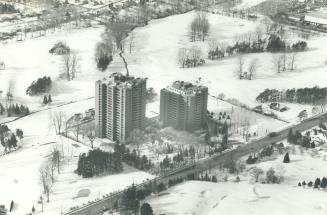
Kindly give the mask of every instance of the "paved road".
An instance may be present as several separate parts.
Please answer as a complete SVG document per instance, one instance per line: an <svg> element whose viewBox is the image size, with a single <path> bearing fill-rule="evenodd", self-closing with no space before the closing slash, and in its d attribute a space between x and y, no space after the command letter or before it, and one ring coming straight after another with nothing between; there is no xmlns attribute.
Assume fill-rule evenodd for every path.
<svg viewBox="0 0 327 215"><path fill-rule="evenodd" d="M94 99L94 97L87 97L89 98L84 98L79 100L66 102L62 104L57 105L42 109L34 111L31 111L29 114L17 117L13 119L8 120L1 123L0 124L6 124L19 120L23 118L28 117L37 113L43 112L59 108L65 106L80 102L92 99Z"/></svg>
<svg viewBox="0 0 327 215"><path fill-rule="evenodd" d="M222 165L226 163L259 150L273 143L279 142L285 140L287 137L288 133L291 128L295 131L298 130L302 132L318 125L322 121L320 120L326 121L327 117L327 113L324 113L307 119L298 124L288 126L288 127L280 129L275 137L266 136L262 138L253 141L234 150L230 151L220 154L214 155L208 158L198 161L193 164L184 167L174 171L164 176L158 177L152 180L158 183L163 183L167 184L169 180L174 179L180 177L187 177L188 174L195 173L200 173L216 166ZM95 215L102 214L103 209L112 207L115 201L119 200L123 193L124 192L118 192L106 198L93 203L87 205L75 210L65 214L66 215ZM136 187L141 187L145 184L140 184Z"/></svg>

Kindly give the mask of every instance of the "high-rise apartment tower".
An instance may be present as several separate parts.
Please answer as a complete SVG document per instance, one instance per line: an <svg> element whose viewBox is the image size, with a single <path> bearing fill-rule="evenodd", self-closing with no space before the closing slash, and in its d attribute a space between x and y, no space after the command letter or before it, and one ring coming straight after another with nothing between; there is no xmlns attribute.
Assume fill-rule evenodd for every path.
<svg viewBox="0 0 327 215"><path fill-rule="evenodd" d="M144 129L145 124L146 96L146 78L137 78L119 73L114 73L108 78L96 82L95 103L95 113L96 135L101 138L107 138L113 141L117 141L122 142L126 141L130 133L134 129Z"/></svg>
<svg viewBox="0 0 327 215"><path fill-rule="evenodd" d="M171 126L178 129L192 131L200 129L204 126L206 122L207 110L208 92L208 88L203 86L193 84L188 82L180 81L175 81L172 85L165 88L161 90L160 95L160 120L163 122L164 126Z"/></svg>

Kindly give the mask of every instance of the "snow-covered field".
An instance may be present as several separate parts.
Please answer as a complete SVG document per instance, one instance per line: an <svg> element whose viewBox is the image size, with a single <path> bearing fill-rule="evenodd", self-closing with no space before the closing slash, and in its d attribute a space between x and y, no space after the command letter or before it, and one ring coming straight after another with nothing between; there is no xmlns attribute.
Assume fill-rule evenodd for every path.
<svg viewBox="0 0 327 215"><path fill-rule="evenodd" d="M25 94L27 87L34 81L44 76L50 76L54 83L51 93L53 96L53 106L72 101L88 98L94 96L94 82L103 74L99 74L94 62L94 48L96 43L100 40L100 36L103 31L102 27L92 27L94 28L78 29L79 30L64 31L51 35L34 39L27 40L22 42L13 42L6 44L0 44L0 58L6 63L6 69L0 71L0 90L7 92L10 81L13 83L13 90L14 100L21 102L29 106L31 110L43 109L42 100L42 96L31 97ZM49 54L49 49L58 41L65 41L78 56L80 65L77 77L74 81L68 82L64 80L58 80L58 76L62 71L62 63L61 56L57 56Z"/></svg>
<svg viewBox="0 0 327 215"><path fill-rule="evenodd" d="M191 43L188 38L189 26L192 19L196 14L191 12L181 15L173 16L158 20L151 21L150 25L134 30L134 36L132 54L126 51L130 70L133 75L139 76L148 77L148 86L154 87L157 92L162 88L170 84L175 80L180 79L190 81L196 81L200 76L202 79L202 83L209 87L210 94L217 95L224 92L229 98L236 98L244 103L253 107L257 105L255 99L261 91L267 88L285 89L290 88L311 87L317 85L323 87L327 85L326 72L327 47L321 45L327 43L327 37L323 35L317 36L312 36L308 41L309 51L300 53L296 56L297 72L289 72L281 74L276 74L273 62L273 54L269 53L248 54L244 56L246 69L251 59L258 59L259 66L255 80L238 80L234 74L237 67L237 57L232 57L217 61L211 61L206 59L207 63L205 65L195 68L181 69L178 65L178 52L179 48L197 46L201 47L206 57L207 42L201 42ZM229 44L234 44L235 35L253 31L260 25L260 21L255 22L213 14L208 14L211 26L209 38L214 38ZM287 112L287 119L295 120L298 112L292 110ZM300 38L289 31L288 41L296 41ZM109 67L108 71L118 71L115 64ZM129 46L129 39L126 39L127 46ZM301 106L295 109L302 109Z"/></svg>
<svg viewBox="0 0 327 215"><path fill-rule="evenodd" d="M191 181L172 188L162 194L162 197L154 197L148 201L156 214L176 215L180 214L187 215L215 215L220 214L243 215L247 214L258 215L326 215L327 209L325 202L326 196L326 191L313 190L312 188L303 189L296 186L252 184L246 181L235 184L235 182L217 183L207 182Z"/></svg>
<svg viewBox="0 0 327 215"><path fill-rule="evenodd" d="M39 178L39 168L48 158L47 156L51 153L51 149L57 145L60 149L62 144L67 157L63 166L61 174L56 176L56 180L54 184L52 193L50 195L50 203L45 204L44 208L45 210L44 214L51 214L55 215L59 214L61 210L65 211L73 206L78 205L118 190L130 185L132 182L139 183L148 178L152 178L153 176L126 166L123 173L115 175L89 179L84 179L78 176L73 172L77 166L78 155L83 152L87 152L90 148L65 138L59 137L54 134L54 130L51 126L51 122L50 113L56 111L62 111L69 116L77 111L84 111L84 108L93 105L93 100L87 100L59 108L49 111L43 111L8 124L11 129L21 128L24 132L25 137L20 144L20 149L7 155L0 157L0 191L0 203L5 204L8 208L12 200L16 203L16 209L10 214L19 215L29 213L34 205L37 211L41 211L41 205L37 203L42 192L42 187ZM74 198L82 188L90 191L89 197L78 198Z"/></svg>
<svg viewBox="0 0 327 215"><path fill-rule="evenodd" d="M45 205L45 214L59 214L61 209L66 210L70 207L125 187L133 181L137 183L154 176L127 167L122 174L94 179L82 179L74 174L78 153L88 151L88 147L56 136L50 122L50 112L63 111L68 117L94 106L94 100L89 98L94 96L94 81L115 72L124 72L122 60L116 56L105 73L97 72L94 61L94 48L104 28L96 27L61 32L44 37L19 42L13 41L6 44L0 44L0 58L6 63L6 70L0 70L0 90L6 94L10 81L13 85L14 100L29 106L31 110L39 110L53 107L54 109L37 113L8 124L11 129L22 128L25 137L20 144L21 148L17 151L0 158L0 204L9 205L12 199L18 206L11 215L20 215L30 212L33 204L39 212L41 207L37 202L42 191L38 176L39 169L55 143L45 144L51 142L64 145L71 154L72 159L67 162L57 179L50 197L51 202ZM251 81L239 80L233 75L236 68L237 56L218 61L208 61L203 67L183 69L177 65L178 48L192 46L187 36L189 25L195 13L191 12L185 14L152 21L149 25L135 30L131 55L128 49L130 39L126 39L126 54L131 74L137 76L148 77L148 86L154 88L159 93L160 89L178 79L195 82L201 76L203 84L209 87L210 94L224 93L230 98L235 98L251 106L257 105L255 97L266 88L283 89L318 85L322 87L327 85L326 70L327 46L323 46L327 41L327 36L313 37L308 40L310 50L297 55L297 72L277 75L274 71L271 53L249 54L244 56L246 63L258 57L260 65L257 78ZM286 182L280 185L267 185L251 184L247 181L242 181L237 185L232 182L214 184L201 182L190 182L169 190L169 194L160 198L152 198L151 203L156 210L166 214L278 214L326 214L327 210L324 202L325 192L296 188L298 180L327 176L325 161L321 158L313 158L309 156L291 155L292 162L286 168L288 176ZM210 14L209 19L211 24L210 37L232 44L235 35L255 30L261 23ZM47 51L59 40L65 40L72 50L76 52L80 59L80 68L76 80L69 82L57 80L62 68L60 57L51 55ZM31 82L43 76L50 76L55 82L51 93L53 101L51 106L41 105L42 97L30 97L24 93ZM275 120L249 115L254 126L274 129L285 124ZM210 99L209 108L216 111L230 110L232 106L225 103L216 103ZM148 105L148 116L156 116L159 111L158 101ZM73 199L81 189L90 189L89 197ZM259 163L263 167L281 162L281 157L273 161ZM298 113L291 109L285 116L292 121ZM205 51L206 42L197 42L193 44L199 46ZM242 7L254 3L250 0L245 0ZM55 108L71 101L78 102ZM293 109L299 110L305 107L298 106ZM179 204L186 201L188 206ZM285 192L280 192L282 186Z"/></svg>
<svg viewBox="0 0 327 215"><path fill-rule="evenodd" d="M228 181L215 183L210 182L190 181L169 189L161 193L160 196L152 196L145 200L151 204L156 214L177 215L177 214L194 215L207 215L224 214L241 215L245 214L266 215L323 215L327 213L327 207L325 203L326 193L326 189L314 189L306 186L305 188L297 186L298 182L306 181L307 184L310 181L327 176L327 161L326 142L322 147L315 149L302 150L298 147L289 146L291 163L284 164L283 161L284 154L275 156L269 157L264 161L251 165L247 165L245 172L239 174L240 182L235 182L236 175L225 172L218 171L218 181L226 175L228 175ZM254 183L249 173L253 167L258 167L266 172L271 167L283 175L284 179L280 184L268 184ZM261 177L265 177L264 173Z"/></svg>
<svg viewBox="0 0 327 215"><path fill-rule="evenodd" d="M325 86L327 82L324 78L326 66L324 62L327 58L325 47L321 46L327 40L327 36L313 37L307 42L311 50L297 55L297 72L292 73L276 74L272 60L272 54L268 53L250 54L244 56L246 66L254 58L260 60L256 80L239 80L235 77L234 73L237 68L237 57L232 57L217 61L206 60L206 64L200 67L184 69L179 68L177 61L179 47L190 47L194 45L201 47L205 56L206 42L191 43L187 35L190 22L195 14L191 12L182 15L172 16L167 18L151 21L150 25L134 30L134 37L131 55L129 51L129 38L125 43L127 57L131 73L136 76L148 77L148 87L154 87L157 92L162 88L170 84L175 80L180 79L191 81L195 81L202 77L202 83L209 87L210 94L215 95L223 92L230 98L235 98L248 105L253 106L257 105L256 96L266 88L286 89L296 87ZM94 58L94 50L96 42L100 40L100 36L103 30L100 26L91 28L60 32L50 36L19 42L13 42L6 44L0 44L0 57L6 64L7 69L0 71L0 89L6 93L10 79L14 84L14 95L16 99L30 105L32 110L42 108L40 97L30 97L24 94L30 83L40 77L48 75L55 81L62 70L60 56L53 56L47 52L57 40L64 40L79 55L81 67L77 79L71 82L61 81L56 81L53 91L54 104L90 97L94 95L94 81L108 75L112 72L124 72L122 62L119 57L115 57L114 61L109 67L106 73L99 73L95 67ZM213 14L209 14L209 19L211 24L210 37L229 44L233 43L235 35L255 30L261 23ZM298 112L288 110L286 118L295 119ZM302 109L301 105L297 110Z"/></svg>
<svg viewBox="0 0 327 215"><path fill-rule="evenodd" d="M257 5L267 0L242 0L240 4L239 4L234 8L241 9L248 9Z"/></svg>

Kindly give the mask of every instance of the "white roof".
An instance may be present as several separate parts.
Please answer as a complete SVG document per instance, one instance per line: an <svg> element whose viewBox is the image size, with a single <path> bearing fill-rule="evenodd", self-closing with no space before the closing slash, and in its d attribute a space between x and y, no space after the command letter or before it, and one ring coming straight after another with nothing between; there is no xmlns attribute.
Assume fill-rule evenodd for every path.
<svg viewBox="0 0 327 215"><path fill-rule="evenodd" d="M304 20L306 21L315 23L320 24L327 25L327 17L326 19L324 18L320 18L312 16L306 15Z"/></svg>

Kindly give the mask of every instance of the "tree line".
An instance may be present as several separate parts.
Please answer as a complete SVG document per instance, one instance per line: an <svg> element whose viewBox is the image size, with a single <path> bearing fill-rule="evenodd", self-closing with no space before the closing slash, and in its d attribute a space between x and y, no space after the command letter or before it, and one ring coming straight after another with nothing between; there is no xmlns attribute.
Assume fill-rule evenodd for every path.
<svg viewBox="0 0 327 215"><path fill-rule="evenodd" d="M122 161L135 168L146 171L147 170L151 169L153 166L153 164L150 159L146 158L148 157L144 155L140 155L135 149L131 152L124 144L116 143L115 147L114 148L115 153L117 153L119 157L120 156Z"/></svg>
<svg viewBox="0 0 327 215"><path fill-rule="evenodd" d="M14 7L14 6L10 4L4 3L1 2L0 5L0 14L4 14L17 13L20 11L18 10Z"/></svg>
<svg viewBox="0 0 327 215"><path fill-rule="evenodd" d="M275 34L270 34L268 39L263 38L263 35L260 29L255 30L257 31L245 33L247 34L237 35L235 38L236 42L232 45L228 45L217 40L213 39L208 40L208 58L212 60L216 60L222 58L226 56L231 56L235 54L258 53L267 51L268 52L276 53L277 52L299 52L307 50L308 46L306 41L298 41L292 44L288 45L285 40L282 39L279 35Z"/></svg>
<svg viewBox="0 0 327 215"><path fill-rule="evenodd" d="M314 183L311 181L310 180L307 184L304 180L301 184L301 182L298 183L299 188L300 187L302 186L304 188L306 187L304 186L312 187L318 189L320 188L325 189L327 186L327 178L325 177L321 178L323 179L317 178L315 179Z"/></svg>
<svg viewBox="0 0 327 215"><path fill-rule="evenodd" d="M4 115L6 112L8 117L19 116L21 116L28 115L30 112L28 107L23 105L15 104L10 104L5 107L0 102L0 115Z"/></svg>
<svg viewBox="0 0 327 215"><path fill-rule="evenodd" d="M144 200L146 196L150 195L152 192L153 187L146 187L143 189L137 189L135 185L133 184L132 186L125 190L119 202L116 202L115 207L121 214L125 214L127 215L131 214L136 215L154 215L153 209L149 203L143 203L141 207L140 202L140 201Z"/></svg>
<svg viewBox="0 0 327 215"><path fill-rule="evenodd" d="M79 156L76 172L77 174L82 176L84 178L89 178L94 176L98 176L105 173L108 174L113 174L118 173L123 171L123 168L121 158L117 153L106 152L102 151L99 149L93 149L95 150L91 150L87 153L84 153Z"/></svg>
<svg viewBox="0 0 327 215"><path fill-rule="evenodd" d="M327 95L327 88L322 88L315 86L316 87L308 88L289 89L281 91L274 89L267 89L265 90L257 96L256 100L261 103L268 102L277 102L275 101L284 102L296 103L305 104L318 104L322 103L325 104Z"/></svg>

